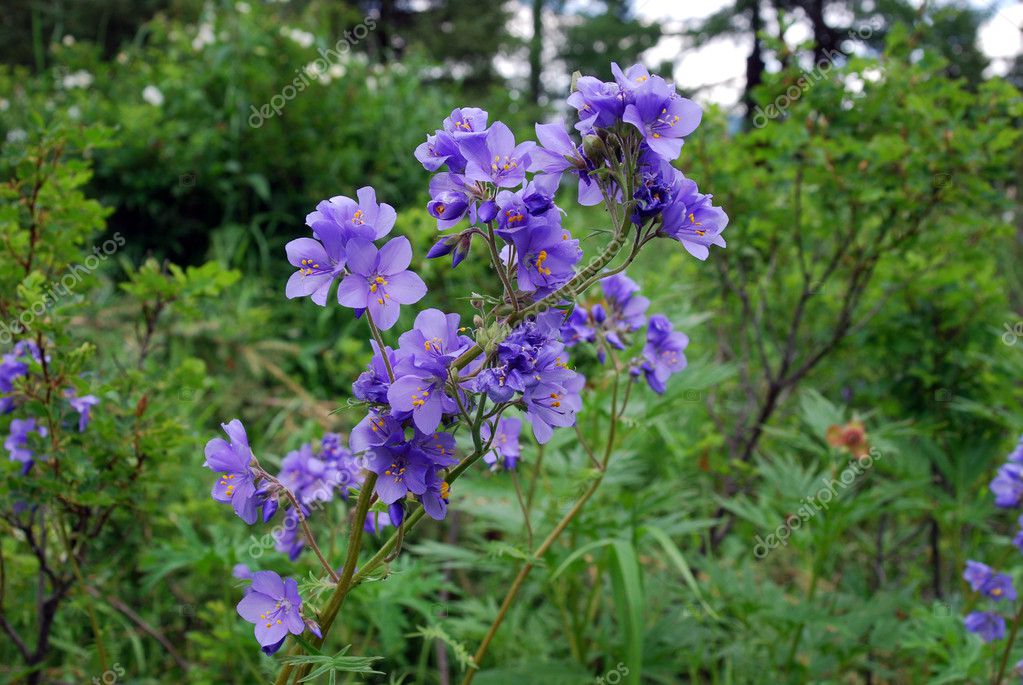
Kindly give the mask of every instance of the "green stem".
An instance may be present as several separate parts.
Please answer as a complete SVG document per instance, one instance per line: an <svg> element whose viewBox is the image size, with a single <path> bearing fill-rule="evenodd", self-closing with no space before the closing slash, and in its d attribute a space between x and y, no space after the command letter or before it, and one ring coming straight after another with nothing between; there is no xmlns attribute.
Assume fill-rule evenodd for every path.
<svg viewBox="0 0 1023 685"><path fill-rule="evenodd" d="M496 247L496 240L494 231L491 225L488 223L488 234L486 240L490 251L491 261L501 281L508 296L509 301L515 311L519 311L519 304L508 276L507 272L501 262L499 254Z"/></svg>
<svg viewBox="0 0 1023 685"><path fill-rule="evenodd" d="M528 575L534 566L541 561L544 555L579 513L588 501L596 492L603 480L615 441L617 424L628 399L628 394L620 408L618 404L618 394L621 370L616 359L612 356L617 372L614 378L611 407L611 423L603 459L597 476L583 494L562 518L528 560L524 562L506 594L495 618L473 657L473 663L462 682L462 685L470 685L479 669L489 647Z"/></svg>
<svg viewBox="0 0 1023 685"><path fill-rule="evenodd" d="M381 334L372 317L368 308L365 314L372 335L379 348L379 353L382 358L389 378L392 383L396 379L386 352L384 343Z"/></svg>
<svg viewBox="0 0 1023 685"><path fill-rule="evenodd" d="M389 554L394 550L400 538L408 534L422 519L425 513L424 508L420 507L405 518L399 531L395 532L367 562L360 567L359 571L350 577L345 588L345 579L350 569L354 569L355 564L350 564L346 560L341 581L336 588L320 618L321 633L326 636L348 592L362 582L375 570L384 563ZM451 484L479 459L486 450L475 452L467 457L449 472L446 480ZM275 682L276 685L287 685L293 669L290 665L285 665ZM300 653L301 649L294 648L288 652L294 654ZM313 643L320 647L324 640L318 640ZM332 615L328 615L332 606L336 606ZM375 482L376 474L372 474ZM362 531L362 524L358 529Z"/></svg>
<svg viewBox="0 0 1023 685"><path fill-rule="evenodd" d="M993 685L1001 685L1004 676L1006 671L1010 655L1020 627L1021 621L1023 618L1023 601L1021 601L1019 610L1017 611L1009 637L1001 660L999 670L996 678L992 681Z"/></svg>

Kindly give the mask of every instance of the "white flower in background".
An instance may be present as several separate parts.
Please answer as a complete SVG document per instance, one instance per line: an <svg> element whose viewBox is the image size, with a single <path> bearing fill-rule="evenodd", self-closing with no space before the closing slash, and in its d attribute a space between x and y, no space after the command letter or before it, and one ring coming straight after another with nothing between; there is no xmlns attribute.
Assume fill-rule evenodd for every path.
<svg viewBox="0 0 1023 685"><path fill-rule="evenodd" d="M246 2L237 2L235 6L237 11L241 14L248 14L251 10L251 6Z"/></svg>
<svg viewBox="0 0 1023 685"><path fill-rule="evenodd" d="M215 36L212 24L205 22L199 26L198 32L192 43L192 48L197 51L201 50L207 45L213 44L215 41Z"/></svg>
<svg viewBox="0 0 1023 685"><path fill-rule="evenodd" d="M62 39L62 44L67 47L70 47L74 45L76 41L73 35L67 34Z"/></svg>
<svg viewBox="0 0 1023 685"><path fill-rule="evenodd" d="M80 120L81 116L81 109L77 106L72 106L67 110L67 114L69 118L76 121Z"/></svg>
<svg viewBox="0 0 1023 685"><path fill-rule="evenodd" d="M26 131L19 129L11 129L7 134L6 139L8 143L15 143L24 141L28 138Z"/></svg>
<svg viewBox="0 0 1023 685"><path fill-rule="evenodd" d="M82 88L86 89L92 84L93 80L92 74L84 70L80 70L64 75L61 80L61 84L64 89Z"/></svg>
<svg viewBox="0 0 1023 685"><path fill-rule="evenodd" d="M127 53L123 52L119 52L116 57L116 61L120 64L123 65L128 63L128 57Z"/></svg>
<svg viewBox="0 0 1023 685"><path fill-rule="evenodd" d="M164 96L158 87L152 85L148 85L143 89L142 96L143 100L149 104L158 107L162 106L164 102Z"/></svg>
<svg viewBox="0 0 1023 685"><path fill-rule="evenodd" d="M281 33L305 49L309 47L314 43L315 38L313 34L296 28L281 27Z"/></svg>
<svg viewBox="0 0 1023 685"><path fill-rule="evenodd" d="M4 112L8 110L10 105L10 101L4 98L0 98L0 112Z"/></svg>
<svg viewBox="0 0 1023 685"><path fill-rule="evenodd" d="M346 71L345 67L340 64L332 64L328 71L328 74L331 78L336 79L340 79L345 75Z"/></svg>
<svg viewBox="0 0 1023 685"><path fill-rule="evenodd" d="M315 61L307 64L304 69L305 73L311 77L317 77L321 74L320 69Z"/></svg>

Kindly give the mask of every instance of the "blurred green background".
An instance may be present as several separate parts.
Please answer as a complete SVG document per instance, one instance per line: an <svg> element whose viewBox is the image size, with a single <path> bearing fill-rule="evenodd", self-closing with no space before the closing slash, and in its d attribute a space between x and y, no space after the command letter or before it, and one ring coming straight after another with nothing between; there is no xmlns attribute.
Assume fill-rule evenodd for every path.
<svg viewBox="0 0 1023 685"><path fill-rule="evenodd" d="M17 180L34 151L68 143L69 217L50 240L83 253L113 235L126 242L83 289L54 308L54 338L87 347L97 377L139 359L138 376L104 396L128 421L142 399L161 408L145 476L129 485L98 467L76 481L76 508L116 505L81 557L83 579L60 600L44 649L30 669L9 640L0 639L0 682L260 683L275 671L234 611L242 586L229 575L237 562L294 575L313 596L324 590L308 557L293 566L209 498L201 446L231 417L244 419L260 458L270 463L327 430L345 433L360 417L349 387L370 357L365 329L340 308L284 299L286 241L307 234L303 219L319 200L369 185L399 212L395 233L409 236L430 292L422 305L467 313L469 295L493 279L478 257L453 270L423 258L437 231L425 208L428 176L411 153L455 106L481 106L526 140L535 122L565 118L572 71L610 78L609 63L645 62L705 106L704 124L687 140L679 165L729 213L728 246L700 264L680 249L645 253L628 273L690 339L689 367L661 397L637 391L602 489L531 575L476 683L977 683L990 681L1001 652L962 630L961 616L977 603L960 578L966 558L981 559L1023 578L1012 515L995 511L986 485L1023 430L1023 221L1020 211L1023 5L885 0L739 0L713 3L532 0L522 2L384 1L5 0L0 15L0 166L8 183L2 231L18 244ZM481 471L458 482L448 520L418 530L384 580L360 586L346 606L334 642L377 661L381 675L349 682L457 683L530 544L509 475ZM549 531L591 475L574 432L565 430L543 449L528 444L520 477L536 498L531 531ZM8 518L0 545L0 609L32 647L38 645L40 580L36 560ZM875 451L873 465L804 526L762 555L756 548L845 467L862 443ZM592 358L582 351L573 360L590 378L582 429L597 432L611 393ZM574 206L574 188L566 188L566 223L591 251L601 243L602 211ZM3 312L19 311L32 289L7 252L0 256ZM344 544L344 504L316 517L337 559ZM124 448L124 434L113 421L101 429L111 452ZM15 502L13 466L2 491L5 510ZM860 443L835 441L835 427L859 430ZM137 322L160 321L155 337ZM407 311L390 340L414 317ZM91 488L110 500L88 501Z"/></svg>

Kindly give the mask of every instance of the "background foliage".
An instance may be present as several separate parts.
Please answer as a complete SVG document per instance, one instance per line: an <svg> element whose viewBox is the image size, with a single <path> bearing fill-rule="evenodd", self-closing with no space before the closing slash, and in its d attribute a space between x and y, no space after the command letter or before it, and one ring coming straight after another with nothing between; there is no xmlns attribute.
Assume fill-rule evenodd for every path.
<svg viewBox="0 0 1023 685"><path fill-rule="evenodd" d="M689 367L661 397L637 393L626 416L624 436L599 491L529 579L475 682L848 683L986 682L996 651L962 629L961 617L976 601L960 578L966 558L981 558L1023 580L1011 515L994 510L986 484L1023 429L1023 227L1019 206L1021 97L1009 78L986 78L975 36L982 16L962 5L742 1L683 33L690 45L729 33L751 38L745 113L710 109L682 153L686 173L711 189L731 218L727 247L701 266L683 252L643 256L629 273L691 339ZM0 481L0 613L28 642L28 661L10 640L0 640L0 682L83 682L109 674L130 684L264 682L274 670L234 611L242 588L229 574L236 563L294 574L294 567L210 501L200 449L223 418L242 417L265 464L328 430L346 431L359 416L346 411L351 381L369 359L365 336L343 311L283 299L284 247L317 201L368 184L400 210L396 232L410 236L430 294L424 304L466 311L469 292L489 274L471 259L454 271L423 258L436 230L424 207L426 174L410 153L455 105L481 105L525 137L533 121L558 115L572 69L605 74L609 60L633 61L668 29L639 22L628 3L266 2L238 2L56 3L12 2L2 21L0 314L7 323L41 299L46 286L105 242L121 235L124 244L32 325L53 356L33 409L53 418L53 448L73 467L34 492L6 460ZM384 576L352 593L335 641L386 674L350 682L448 683L460 674L518 566L594 475L574 433L562 430L543 450L530 445L517 478L532 507L526 528L510 476L482 471L459 481L448 520L419 530ZM829 428L862 421L874 464L809 521L762 557L755 548L850 463L850 450L829 440ZM344 34L369 18L377 25L257 128L250 117ZM89 430L79 435L43 389L68 382L101 398ZM848 54L821 79L799 87L807 62L828 46ZM575 206L565 224L594 245L605 217ZM321 515L334 559L343 552L344 504ZM582 417L606 413L610 389L594 374ZM773 30L788 21L809 22L813 40L789 45ZM758 129L750 113L778 101L795 84L800 95ZM38 598L58 597L42 644ZM30 531L48 531L51 550L40 557L28 542ZM305 559L302 594L323 594ZM824 6L849 9L841 25L825 22ZM503 77L494 65L514 61L520 76ZM38 506L27 521L14 505L26 501ZM870 25L866 40L842 37Z"/></svg>

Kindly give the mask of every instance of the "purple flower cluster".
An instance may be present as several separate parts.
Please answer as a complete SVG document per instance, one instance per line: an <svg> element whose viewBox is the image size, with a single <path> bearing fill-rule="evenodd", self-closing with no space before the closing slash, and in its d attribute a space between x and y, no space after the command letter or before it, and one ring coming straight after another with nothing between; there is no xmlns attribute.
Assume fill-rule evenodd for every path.
<svg viewBox="0 0 1023 685"><path fill-rule="evenodd" d="M381 330L388 330L397 321L401 306L417 303L426 293L426 286L418 275L408 270L412 257L412 248L407 238L401 237L391 239L379 249L374 242L386 236L394 225L396 213L390 205L377 202L374 189L368 186L357 190L358 201L344 196L337 196L321 202L305 219L315 238L299 238L286 244L286 252L290 263L298 269L289 279L286 288L287 298L309 296L317 304L324 306L334 280L340 280L337 292L338 304L353 308L359 315L366 310Z"/></svg>
<svg viewBox="0 0 1023 685"><path fill-rule="evenodd" d="M1018 508L1023 500L1023 436L1016 445L990 485L997 506L1004 508ZM994 572L988 565L968 559L963 576L972 590L991 600L1015 602L1018 596L1011 578L1008 574ZM967 630L977 634L986 642L1003 639L1006 633L1006 625L1004 617L996 611L975 611L964 617L964 624ZM1023 516L1019 516L1018 522L1020 529L1012 542L1017 548L1023 551ZM1023 665L1022 660L1017 668Z"/></svg>
<svg viewBox="0 0 1023 685"><path fill-rule="evenodd" d="M413 328L400 336L398 349L374 347L374 356L367 369L353 384L353 395L371 405L366 417L351 431L350 445L353 452L365 455L366 467L378 475L374 491L385 505L398 505L391 513L391 519L400 519L400 503L410 494L419 499L428 515L438 520L445 516L449 489L440 474L442 469L457 463L455 439L452 435L439 429L459 415L459 402L468 402L468 397L462 389L449 383L449 370L452 362L474 343L464 335L458 314L447 314L436 309L426 309L418 314ZM388 368L394 373L394 381L389 377Z"/></svg>
<svg viewBox="0 0 1023 685"><path fill-rule="evenodd" d="M542 444L550 440L555 428L574 425L576 413L582 406L580 394L586 378L569 367L565 346L561 339L559 324L563 316L560 311L553 311L519 325L497 346L494 362L477 374L472 383L472 388L496 403L516 403L524 410L537 441Z"/></svg>
<svg viewBox="0 0 1023 685"><path fill-rule="evenodd" d="M634 185L633 199L637 202L631 219L638 227L653 226L657 235L677 240L697 259L706 260L711 245L726 247L722 234L729 220L724 212L712 204L712 196L700 193L695 183L670 164L680 155L685 137L698 128L702 115L699 105L678 95L673 84L637 65L624 71L612 63L613 82L603 82L593 77L581 77L577 82L577 89L567 101L579 112L576 127L584 136L592 136L602 141L600 147L605 148L606 130L621 122L635 128L641 136L638 176ZM623 190L616 187L607 192L619 197Z"/></svg>
<svg viewBox="0 0 1023 685"><path fill-rule="evenodd" d="M967 564L963 576L973 591L997 602L1004 601L1014 602L1017 596L1010 577L1006 574L997 573L985 564L970 560ZM1005 638L1005 619L996 612L975 611L965 617L964 623L967 630L977 634L986 642Z"/></svg>
<svg viewBox="0 0 1023 685"><path fill-rule="evenodd" d="M1017 508L1023 504L1023 437L1021 437L1019 443L1009 455L1006 462L1000 467L996 476L990 484L990 489L995 496L995 505L1004 508Z"/></svg>
<svg viewBox="0 0 1023 685"><path fill-rule="evenodd" d="M14 391L17 379L29 376L32 362L42 362L42 356L38 346L33 341L18 341L12 350L0 359L0 415L12 413L18 405ZM35 463L37 456L30 444L30 434L46 438L49 434L47 427L34 418L30 417L22 419L12 419L4 445L9 454L9 460L22 463L22 475L27 474ZM77 428L79 432L84 432L91 421L91 408L99 404L99 399L93 395L78 396L75 388L65 388L63 395L67 400L69 408L78 413Z"/></svg>
<svg viewBox="0 0 1023 685"><path fill-rule="evenodd" d="M282 461L280 473L276 477L279 483L293 493L301 508L303 517L308 518L312 511L333 500L335 493L347 500L349 488L357 489L362 483L362 470L359 460L342 444L339 434L327 433L316 446L307 442L298 449L288 453ZM277 551L287 554L292 561L298 558L306 545L299 534L300 526L299 512L288 502L283 527L274 532L275 544ZM280 501L279 494L276 501Z"/></svg>
<svg viewBox="0 0 1023 685"><path fill-rule="evenodd" d="M458 233L440 238L426 255L431 258L451 254L454 267L468 255L474 235L485 235L479 225L484 225L502 241L501 259L523 294L538 298L551 293L571 278L582 254L579 244L561 224L561 212L554 200L563 171L576 163L584 173L587 165L560 125L537 126L538 136L554 147L549 151L530 141L517 143L511 130L500 121L487 126L488 114L478 108L455 109L443 125L416 150L416 157L428 171L437 172L430 182L430 200L426 206L442 231L452 228L467 220L468 227ZM587 198L587 205L602 199L599 191L596 196ZM574 162L567 161L562 153L567 150L573 156Z"/></svg>
<svg viewBox="0 0 1023 685"><path fill-rule="evenodd" d="M497 421L496 432L490 423L484 423L481 434L484 442L491 445L491 449L483 456L483 460L494 469L514 470L521 456L521 448L519 438L521 430L521 422L518 418L510 417L502 417Z"/></svg>
<svg viewBox="0 0 1023 685"><path fill-rule="evenodd" d="M10 353L4 354L0 363L0 414L7 414L14 410L15 404L14 398L10 396L14 389L14 383L16 379L27 375L29 370L29 364L31 360L40 361L40 353L36 344L30 341L18 341Z"/></svg>
<svg viewBox="0 0 1023 685"><path fill-rule="evenodd" d="M480 432L473 441L486 446L482 459L494 469L514 470L521 456L522 418L504 415L509 409L525 419L538 443L548 443L556 428L574 426L586 378L570 367L566 347L591 343L601 364L611 355L617 370L644 377L653 390L662 394L669 377L685 368L688 339L663 315L648 316L649 300L640 294L638 285L623 274L609 275L601 281L602 299L577 305L568 316L557 308L572 306L576 281L588 285L597 267L576 271L583 254L579 243L562 224L563 212L554 201L566 173L578 180L578 203L587 206L605 202L616 221L614 241L598 263L605 264L634 230L634 250L656 237L675 239L702 261L712 245L723 247L727 216L671 164L702 117L699 106L677 94L674 85L636 65L624 71L612 64L613 82L583 76L567 102L578 112L578 144L563 123L536 124L536 142L517 140L509 127L477 108L457 108L414 153L431 176L427 209L443 234L426 254L429 259L451 254L454 267L469 255L473 240L483 240L506 296L487 311L486 297L474 298L476 341L466 335L458 314L425 308L391 348L379 333L396 325L402 305L416 304L427 292L422 279L410 270L412 246L404 236L379 244L395 226L396 214L369 186L358 190L356 200L341 195L322 202L305 219L313 234L287 243L286 253L296 270L285 287L288 298L307 297L324 307L336 281L337 302L370 319L373 357L351 387L355 398L367 405L364 417L350 432L347 450L335 434L287 454L277 478L263 471L253 455L244 429L238 420L223 425L229 439L215 438L206 445L206 466L218 474L212 497L231 504L246 523L272 518L283 495L293 495L276 548L295 559L304 546L297 530L313 508L356 487L368 498L364 474L372 471L377 502L364 523L365 530L378 533L386 525L400 526L413 500L433 519L444 519L450 497L448 469L458 463L454 429L464 419ZM304 631L296 585L266 571L252 575L253 584L237 610L253 624L263 651L275 652L288 634ZM629 348L634 336L646 342L628 366L620 366L614 351ZM89 401L74 397L82 421L88 422Z"/></svg>
<svg viewBox="0 0 1023 685"><path fill-rule="evenodd" d="M647 326L646 342L641 355L631 361L631 372L634 377L644 376L649 386L659 394L665 392L668 378L686 367L687 361L684 353L689 338L682 333L674 331L672 323L661 313L647 317L646 312L650 304L648 299L639 294L639 286L624 274L614 274L601 280L602 299L585 304L577 305L562 326L561 332L568 345L587 343L595 345L598 362L605 363L608 349L622 350L628 347L630 336Z"/></svg>
<svg viewBox="0 0 1023 685"><path fill-rule="evenodd" d="M568 346L586 342L595 344L599 361L603 364L606 358L606 347L609 346L617 350L625 349L628 335L642 328L647 322L646 312L650 303L647 298L639 295L639 286L625 274L615 274L601 280L602 299L586 305L577 305L567 319L562 329L562 334Z"/></svg>

